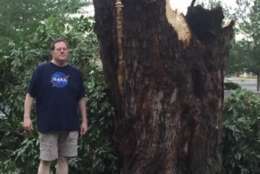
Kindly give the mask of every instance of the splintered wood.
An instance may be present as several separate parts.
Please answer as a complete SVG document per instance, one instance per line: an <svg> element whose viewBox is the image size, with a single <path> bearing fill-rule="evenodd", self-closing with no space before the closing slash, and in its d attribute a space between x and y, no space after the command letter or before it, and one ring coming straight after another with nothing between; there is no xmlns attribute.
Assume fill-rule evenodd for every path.
<svg viewBox="0 0 260 174"><path fill-rule="evenodd" d="M118 85L120 94L122 94L123 90L123 85L125 78L125 62L123 56L123 45L122 47L123 41L123 5L121 1L122 0L116 0L115 6L116 8L116 29L117 41L118 53L117 51L118 56L118 60L117 75Z"/></svg>
<svg viewBox="0 0 260 174"><path fill-rule="evenodd" d="M184 47L190 46L189 45L191 41L192 36L191 31L187 23L183 14L178 13L177 10L172 10L171 6L170 5L170 0L166 0L166 16L169 23L177 33L178 37L178 40L183 42Z"/></svg>

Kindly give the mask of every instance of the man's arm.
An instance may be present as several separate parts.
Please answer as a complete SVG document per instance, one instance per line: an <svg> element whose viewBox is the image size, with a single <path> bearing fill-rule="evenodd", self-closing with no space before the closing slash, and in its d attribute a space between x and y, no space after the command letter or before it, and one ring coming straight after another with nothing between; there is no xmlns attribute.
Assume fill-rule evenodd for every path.
<svg viewBox="0 0 260 174"><path fill-rule="evenodd" d="M24 117L23 126L25 130L31 131L33 128L31 118L31 112L33 100L33 96L32 98L28 92L25 97L24 106Z"/></svg>
<svg viewBox="0 0 260 174"><path fill-rule="evenodd" d="M84 97L80 99L79 104L80 112L82 117L82 121L81 125L80 134L82 136L87 132L88 126L87 110L86 104L86 100Z"/></svg>

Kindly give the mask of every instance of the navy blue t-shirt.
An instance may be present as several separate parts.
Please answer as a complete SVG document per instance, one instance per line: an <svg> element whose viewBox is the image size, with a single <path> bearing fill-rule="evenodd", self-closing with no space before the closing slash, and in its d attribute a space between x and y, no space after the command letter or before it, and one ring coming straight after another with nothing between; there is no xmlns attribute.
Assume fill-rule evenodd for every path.
<svg viewBox="0 0 260 174"><path fill-rule="evenodd" d="M34 72L28 89L28 93L36 100L37 124L39 132L44 133L59 131L68 131L79 130L80 125L79 118L80 118L78 110L79 106L79 100L83 97L85 92L82 79L81 74L77 69L69 65L63 66L65 67L60 67L52 63L44 63L46 64L39 65Z"/></svg>

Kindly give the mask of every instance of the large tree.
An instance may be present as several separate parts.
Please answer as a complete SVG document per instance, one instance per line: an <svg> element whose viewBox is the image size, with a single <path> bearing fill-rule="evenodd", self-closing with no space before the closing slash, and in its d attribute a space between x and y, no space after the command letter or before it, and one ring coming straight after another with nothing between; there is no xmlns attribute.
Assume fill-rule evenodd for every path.
<svg viewBox="0 0 260 174"><path fill-rule="evenodd" d="M232 24L222 28L223 15L222 8L218 7L208 11L200 6L194 6L194 0L185 17L170 9L169 0L94 0L96 25L96 31L100 44L100 51L106 77L110 87L116 110L114 121L114 143L118 150L121 160L120 169L122 174L221 174L221 150L223 93L224 63L228 53L230 40L233 34Z"/></svg>

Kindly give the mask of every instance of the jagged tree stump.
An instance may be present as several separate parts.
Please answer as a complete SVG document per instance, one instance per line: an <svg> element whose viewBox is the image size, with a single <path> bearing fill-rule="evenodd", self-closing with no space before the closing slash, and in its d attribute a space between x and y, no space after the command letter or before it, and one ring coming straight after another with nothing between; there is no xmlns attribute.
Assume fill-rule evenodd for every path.
<svg viewBox="0 0 260 174"><path fill-rule="evenodd" d="M223 13L220 7L210 10L205 10L201 6L189 7L186 17L171 10L168 0L94 0L96 25L95 29L100 43L100 52L107 81L111 90L113 100L116 110L114 122L114 141L120 157L120 174L221 174L221 153L223 94L224 63L228 54L229 44L233 34L233 23L222 28Z"/></svg>

